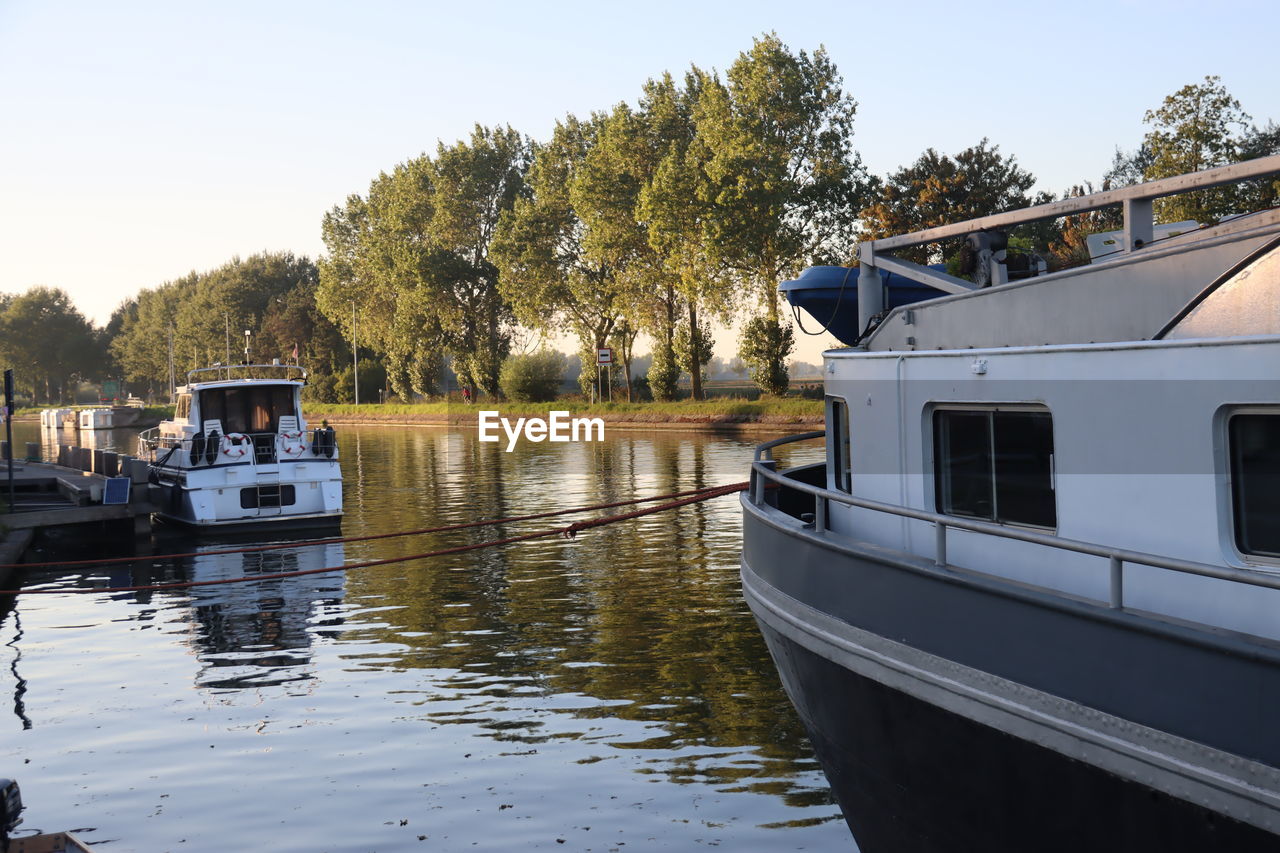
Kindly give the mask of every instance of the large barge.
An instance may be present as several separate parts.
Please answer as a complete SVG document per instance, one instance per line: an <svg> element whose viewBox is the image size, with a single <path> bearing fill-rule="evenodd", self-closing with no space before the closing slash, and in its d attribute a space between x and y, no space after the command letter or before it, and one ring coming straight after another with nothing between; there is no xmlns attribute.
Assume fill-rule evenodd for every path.
<svg viewBox="0 0 1280 853"><path fill-rule="evenodd" d="M1280 173L1280 156L1268 158L862 244L843 306L856 305L857 318L843 317L845 348L825 352L826 431L761 445L743 501L743 591L862 851L1280 851L1280 295L1280 209L1267 210L1158 239L1152 215L1154 199ZM1113 236L1120 251L1082 267L1010 281L1001 232L1020 224L1107 207L1122 205L1125 229ZM894 252L956 238L967 238L979 269L971 281L908 262ZM778 471L772 448L804 438L825 440L825 463ZM886 294L884 272L935 288L933 298L905 301ZM830 304L818 320L835 328Z"/></svg>

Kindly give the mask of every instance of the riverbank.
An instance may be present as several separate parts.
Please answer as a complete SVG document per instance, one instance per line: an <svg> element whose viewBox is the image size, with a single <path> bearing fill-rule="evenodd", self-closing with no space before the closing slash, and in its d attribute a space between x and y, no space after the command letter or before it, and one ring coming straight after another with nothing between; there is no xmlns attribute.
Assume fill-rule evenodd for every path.
<svg viewBox="0 0 1280 853"><path fill-rule="evenodd" d="M567 411L574 417L600 417L610 428L648 430L713 430L774 431L796 426L820 425L824 422L822 400L786 398L756 401L735 400L683 401L664 403L611 403L584 405L581 401L563 400L547 403L483 402L469 405L456 402L409 404L304 404L308 422L317 426L323 419L334 425L438 426L476 425L479 410L496 410L506 418L545 417L552 411ZM145 410L146 421L135 426L154 426L163 418L172 417L172 407L155 406ZM38 421L40 409L24 409L14 416L14 421Z"/></svg>
<svg viewBox="0 0 1280 853"><path fill-rule="evenodd" d="M656 403L612 403L585 405L570 400L547 403L505 403L467 405L458 403L334 405L310 405L306 418L313 425L325 420L334 425L477 425L479 411L495 410L508 419L523 417L546 417L550 411L567 411L574 417L599 417L611 428L647 430L731 430L754 431L785 430L791 427L823 424L822 400L784 399L767 401L723 401Z"/></svg>

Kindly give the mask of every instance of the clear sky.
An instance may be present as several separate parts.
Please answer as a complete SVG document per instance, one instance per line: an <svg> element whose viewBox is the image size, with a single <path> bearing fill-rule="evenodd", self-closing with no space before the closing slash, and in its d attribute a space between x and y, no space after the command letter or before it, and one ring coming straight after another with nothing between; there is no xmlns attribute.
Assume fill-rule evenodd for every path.
<svg viewBox="0 0 1280 853"><path fill-rule="evenodd" d="M1280 119L1280 4L1272 2L932 2L576 2L222 2L209 4L0 0L0 291L20 292L35 284L64 288L87 317L103 324L118 304L141 289L265 250L320 256L320 217L350 193L364 193L379 171L468 134L474 123L507 125L545 140L557 118L634 101L644 79L695 64L723 71L761 32L774 31L795 51L826 47L859 105L854 144L873 173L884 174L912 161L928 146L951 155L987 136L1039 179L1038 188L1058 193L1083 180L1099 181L1117 146L1132 150L1143 135L1142 115L1180 87L1215 73L1257 123ZM812 362L821 346L812 341L797 353ZM731 354L727 337L716 351Z"/></svg>

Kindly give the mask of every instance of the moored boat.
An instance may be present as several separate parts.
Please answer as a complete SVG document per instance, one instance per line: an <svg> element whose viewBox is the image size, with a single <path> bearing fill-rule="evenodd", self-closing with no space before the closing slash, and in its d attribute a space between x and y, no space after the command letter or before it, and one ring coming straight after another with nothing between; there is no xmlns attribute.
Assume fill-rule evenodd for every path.
<svg viewBox="0 0 1280 853"><path fill-rule="evenodd" d="M159 487L157 518L205 529L220 529L267 524L274 527L337 525L342 516L342 481L335 432L326 425L311 430L301 412L301 393L307 375L299 365L223 365L189 372L187 384L177 389L175 417L139 435L139 455L150 463L150 480Z"/></svg>
<svg viewBox="0 0 1280 853"><path fill-rule="evenodd" d="M1151 217L1154 198L1280 173L1280 156L862 244L856 322L845 322L847 348L825 352L826 432L762 444L744 497L743 591L863 853L985 850L1280 850L1280 506L1280 210L1272 209L1159 239ZM992 233L1020 224L1119 204L1126 215L1120 251L1085 266L1010 282ZM975 234L985 287L894 257L897 250ZM822 437L825 463L777 471L771 449L787 441ZM934 286L938 297L895 306L884 300L882 270Z"/></svg>

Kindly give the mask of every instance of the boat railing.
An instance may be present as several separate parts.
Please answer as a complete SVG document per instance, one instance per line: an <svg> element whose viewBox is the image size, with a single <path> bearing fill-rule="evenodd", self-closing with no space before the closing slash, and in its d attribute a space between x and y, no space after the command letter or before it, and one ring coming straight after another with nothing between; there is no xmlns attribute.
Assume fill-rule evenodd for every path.
<svg viewBox="0 0 1280 853"><path fill-rule="evenodd" d="M276 432L229 433L236 440L234 445L225 444L228 435L220 435L216 454L222 454L225 446L243 447L243 452L223 455L235 457L229 461L237 461L243 458L258 465L274 464L282 458L296 458L307 455L331 458L336 451L336 442L332 428L322 427L312 431L310 436L300 430L282 433ZM202 455L207 447L205 436L162 435L157 427L138 433L138 455L158 463L167 460L167 456L162 459L157 456L164 451L179 450L192 451L193 446L200 448ZM198 468L212 463L206 462L192 466ZM228 461L215 456L214 461Z"/></svg>
<svg viewBox="0 0 1280 853"><path fill-rule="evenodd" d="M210 367L193 369L187 372L187 384L203 381L229 380L237 378L246 379L260 379L265 378L301 380L305 382L307 375L305 368L295 364L215 364Z"/></svg>
<svg viewBox="0 0 1280 853"><path fill-rule="evenodd" d="M769 505L768 493L777 489L787 489L810 495L814 501L813 521L806 523L806 528L818 534L829 534L829 509L831 502L934 524L935 537L934 564L939 567L947 567L947 531L956 529L1091 555L1108 560L1110 575L1109 606L1114 609L1124 609L1124 566L1130 563L1192 575L1280 590L1280 576L1270 573L1249 571L1091 543L984 521L968 519L871 500L797 481L778 469L773 454L774 448L791 443L825 437L825 431L815 431L773 440L756 446L747 498L758 507Z"/></svg>
<svg viewBox="0 0 1280 853"><path fill-rule="evenodd" d="M912 281L938 289L942 293L963 293L978 288L977 284L898 257L894 252L987 231L1005 231L1019 225L1084 213L1117 205L1122 209L1123 225L1120 252L1129 256L1159 243L1155 238L1154 202L1163 198L1280 174L1280 153L1197 172L1079 196L898 235L864 241L858 247L859 272L857 281L858 329L868 329L874 319L885 310L881 271L894 273ZM989 258L991 281L998 284L1006 281L1004 261L993 252Z"/></svg>

